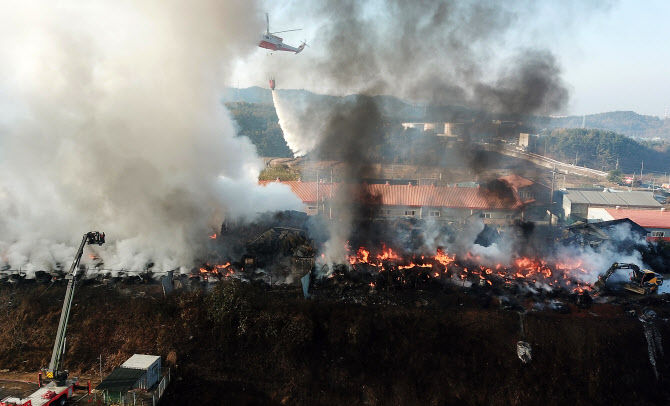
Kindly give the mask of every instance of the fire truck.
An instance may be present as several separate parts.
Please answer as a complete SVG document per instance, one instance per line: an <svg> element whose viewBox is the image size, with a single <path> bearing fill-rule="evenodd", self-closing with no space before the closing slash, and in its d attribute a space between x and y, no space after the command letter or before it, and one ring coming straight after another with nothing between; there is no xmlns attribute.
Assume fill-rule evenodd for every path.
<svg viewBox="0 0 670 406"><path fill-rule="evenodd" d="M65 349L66 339L66 330L76 285L80 261L86 244L95 244L102 245L105 241L105 234L97 231L84 234L75 258L65 278L68 282L55 341L49 366L46 370L46 381L42 380L41 372L38 379L39 389L28 396L24 398L10 396L0 400L0 406L28 406L65 405L68 399L72 397L76 390L87 389L90 395L90 382L85 386L80 386L77 378L68 379L68 372L62 368L62 361Z"/></svg>

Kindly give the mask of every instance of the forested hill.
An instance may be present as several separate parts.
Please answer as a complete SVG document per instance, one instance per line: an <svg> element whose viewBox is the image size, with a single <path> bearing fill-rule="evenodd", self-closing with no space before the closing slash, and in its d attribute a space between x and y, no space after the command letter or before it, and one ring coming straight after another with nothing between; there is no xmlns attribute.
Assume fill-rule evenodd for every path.
<svg viewBox="0 0 670 406"><path fill-rule="evenodd" d="M531 118L528 123L540 128L552 129L561 128L579 128L607 130L633 137L647 138L651 139L657 137L663 139L670 140L670 119L664 119L654 116L641 115L631 111L617 111L581 116L555 117L543 117Z"/></svg>
<svg viewBox="0 0 670 406"><path fill-rule="evenodd" d="M242 103L228 103L226 104L238 126L239 135L245 136L249 137L253 144L255 145L260 156L283 157L293 157L293 153L288 146L284 138L283 133L278 123L278 119L273 105L240 102Z"/></svg>
<svg viewBox="0 0 670 406"><path fill-rule="evenodd" d="M536 147L537 152L565 162L572 163L576 161L578 165L585 166L595 169L608 171L615 169L618 161L619 168L626 173L639 172L644 161L644 169L645 173L651 172L662 173L670 171L670 143L666 142L637 141L626 136L609 131L586 129L558 129L552 131L550 135L541 137Z"/></svg>
<svg viewBox="0 0 670 406"><path fill-rule="evenodd" d="M422 105L411 104L392 96L378 95L380 96L372 96L383 115L390 116L402 121L417 121L425 119L424 115L429 109ZM221 98L222 102L226 104L235 103L245 103L273 105L272 93L269 88L253 87L241 89L227 88ZM344 101L352 100L358 95L350 95L341 97L335 96L317 94L303 89L277 89L283 100L294 101L300 103L306 100L311 102L331 99L333 101L340 99ZM470 111L466 109L450 106L451 107L439 109L442 111L447 111L451 114L434 120L435 121L447 121L454 116L454 112L460 113L459 118L467 117L462 113Z"/></svg>
<svg viewBox="0 0 670 406"><path fill-rule="evenodd" d="M561 128L580 128L605 130L633 137L652 139L657 137L666 140L670 140L670 119L664 119L654 116L641 115L632 111L616 111L582 116L552 117L544 116L527 116L521 119L527 124L535 128L535 132L539 132L544 129L549 130ZM473 119L481 119L486 116L492 119L501 120L516 120L520 117L506 117L500 114L486 113L465 107L451 106L426 106L405 101L392 96L374 96L382 109L383 114L401 121L469 121ZM222 102L227 103L241 102L272 105L272 93L269 88L251 87L249 88L227 88L222 97ZM319 95L303 89L278 89L284 98L294 98L319 97L330 98L334 96Z"/></svg>

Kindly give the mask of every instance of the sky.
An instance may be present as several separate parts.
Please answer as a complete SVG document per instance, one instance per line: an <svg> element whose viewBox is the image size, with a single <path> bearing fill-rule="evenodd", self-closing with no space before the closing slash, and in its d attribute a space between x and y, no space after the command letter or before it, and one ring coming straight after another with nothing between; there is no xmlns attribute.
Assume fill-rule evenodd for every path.
<svg viewBox="0 0 670 406"><path fill-rule="evenodd" d="M663 116L670 103L670 1L637 1L627 0L616 3L610 10L579 29L574 41L562 43L557 51L562 58L565 69L565 77L573 90L570 114L585 114L617 110L632 110L641 114Z"/></svg>
<svg viewBox="0 0 670 406"><path fill-rule="evenodd" d="M631 0L566 2L548 1L528 2L527 7L518 13L509 30L496 45L492 64L501 63L511 50L520 45L546 49L554 54L562 71L562 77L570 93L569 102L555 115L584 115L619 110L631 110L641 114L663 117L666 107L670 105L670 46L670 1L656 0L635 1ZM304 1L266 2L262 6L270 13L270 31L299 28L303 31L280 34L287 44L296 46L304 39L311 46L299 55L277 52L270 54L262 48L237 62L229 84L234 87L267 86L267 75L276 76L279 88L302 88L319 93L338 94L319 81L307 80L303 72L323 49L323 44L319 42L319 32L326 23ZM367 9L371 16L384 11L374 9L378 0L371 0ZM340 94L355 93L357 89L341 89Z"/></svg>

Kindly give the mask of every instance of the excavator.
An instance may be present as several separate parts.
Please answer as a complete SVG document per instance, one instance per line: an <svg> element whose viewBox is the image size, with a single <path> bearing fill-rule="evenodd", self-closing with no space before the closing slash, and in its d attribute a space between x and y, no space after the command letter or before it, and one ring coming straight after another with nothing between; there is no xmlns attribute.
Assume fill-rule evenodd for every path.
<svg viewBox="0 0 670 406"><path fill-rule="evenodd" d="M75 390L88 388L90 395L90 381L87 387L79 385L78 379L68 379L68 372L63 369L62 360L65 351L66 337L66 331L79 271L79 264L86 244L96 244L101 245L105 243L105 233L93 231L83 235L82 240L73 262L65 278L68 282L55 341L49 366L46 370L46 377L50 382L42 383L41 372L39 376L39 389L25 398L20 398L11 396L0 400L0 406L30 406L65 405L68 399L74 395Z"/></svg>
<svg viewBox="0 0 670 406"><path fill-rule="evenodd" d="M652 271L644 269L642 271L637 265L629 263L617 263L615 262L606 272L600 275L594 285L594 288L598 290L604 290L608 280L618 269L629 269L633 272L630 273L630 282L624 284L623 287L627 290L644 295L649 295L658 292L658 288L663 284L663 276Z"/></svg>

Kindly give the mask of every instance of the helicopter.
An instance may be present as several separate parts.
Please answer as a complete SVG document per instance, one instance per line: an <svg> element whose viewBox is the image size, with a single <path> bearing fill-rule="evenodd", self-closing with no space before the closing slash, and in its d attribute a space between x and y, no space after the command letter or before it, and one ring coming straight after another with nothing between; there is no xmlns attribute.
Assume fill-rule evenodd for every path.
<svg viewBox="0 0 670 406"><path fill-rule="evenodd" d="M287 30L271 33L269 30L269 17L267 12L266 14L266 33L262 36L261 40L258 45L259 47L271 50L272 51L282 51L295 52L296 55L301 52L307 45L305 41L302 42L300 46L296 47L290 46L283 43L283 39L273 34L286 32L299 31L300 29Z"/></svg>

